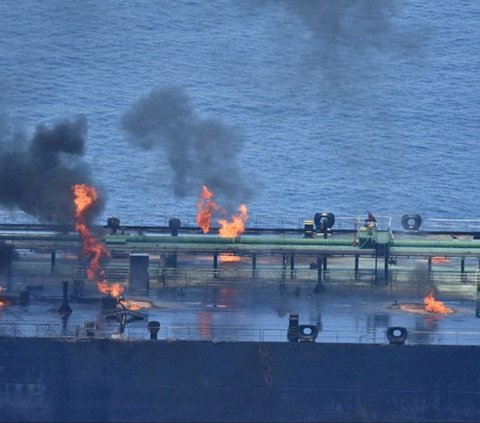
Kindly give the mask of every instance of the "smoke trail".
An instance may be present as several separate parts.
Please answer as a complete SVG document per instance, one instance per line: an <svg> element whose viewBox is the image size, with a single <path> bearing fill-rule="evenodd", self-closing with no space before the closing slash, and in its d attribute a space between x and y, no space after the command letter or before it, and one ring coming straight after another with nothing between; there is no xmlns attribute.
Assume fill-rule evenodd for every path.
<svg viewBox="0 0 480 423"><path fill-rule="evenodd" d="M324 78L331 82L340 80L344 83L352 78L354 83L362 76L371 75L376 65L375 60L379 57L391 55L402 55L417 47L416 38L397 26L393 16L401 6L401 2L395 2L380 0L313 0L291 1L283 0L282 3L288 11L300 17L303 22L310 31L312 52L308 61L310 65L320 69Z"/></svg>
<svg viewBox="0 0 480 423"><path fill-rule="evenodd" d="M327 42L331 45L350 44L363 45L367 44L378 45L383 41L385 36L391 31L390 17L395 7L394 3L381 0L363 0L359 1L343 0L304 0L300 2L285 2L286 5L298 14L313 32L316 39Z"/></svg>
<svg viewBox="0 0 480 423"><path fill-rule="evenodd" d="M73 223L74 211L71 186L78 183L90 183L90 170L88 166L82 159L85 149L85 139L87 131L87 123L85 117L80 117L73 121L65 120L50 128L43 125L38 125L31 140L28 140L21 128L15 128L3 115L0 121L1 140L0 151L0 203L9 208L18 208L44 222L67 223ZM101 211L103 203L93 211L90 217Z"/></svg>
<svg viewBox="0 0 480 423"><path fill-rule="evenodd" d="M122 125L132 142L146 149L157 148L166 155L173 174L173 188L175 196L182 197L191 194L196 194L202 185L207 185L219 196L224 198L228 206L244 201L250 196L251 192L236 161L238 155L242 147L243 139L236 132L217 121L210 119L201 119L195 115L188 97L182 89L174 87L153 89L149 94L139 99L122 118Z"/></svg>

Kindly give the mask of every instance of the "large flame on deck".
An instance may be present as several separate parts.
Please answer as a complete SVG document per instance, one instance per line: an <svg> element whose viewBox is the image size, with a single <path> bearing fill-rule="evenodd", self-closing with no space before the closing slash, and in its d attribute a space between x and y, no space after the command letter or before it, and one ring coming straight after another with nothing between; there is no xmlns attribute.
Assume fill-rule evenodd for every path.
<svg viewBox="0 0 480 423"><path fill-rule="evenodd" d="M248 218L248 211L247 207L243 204L241 204L238 209L239 213L232 216L230 222L224 219L217 220L220 225L219 234L220 237L236 237L245 231L245 223ZM240 261L240 257L233 254L221 254L219 259L223 262L236 262Z"/></svg>
<svg viewBox="0 0 480 423"><path fill-rule="evenodd" d="M87 278L92 281L96 282L100 292L110 295L118 299L122 294L124 290L123 286L119 284L109 284L106 280L104 271L101 266L101 260L105 257L110 256L110 253L106 247L95 239L88 229L86 222L86 215L98 198L98 194L94 187L84 184L78 184L71 187L74 195L75 213L75 228L82 238L83 242L83 253L91 257L90 263L87 269Z"/></svg>
<svg viewBox="0 0 480 423"><path fill-rule="evenodd" d="M213 200L213 193L203 184L200 195L200 199L197 204L197 208L198 212L196 218L197 223L204 233L208 233L210 229L212 216L213 214L218 208L217 204Z"/></svg>
<svg viewBox="0 0 480 423"><path fill-rule="evenodd" d="M433 295L433 291L431 291L424 297L423 301L425 306L425 310L430 313L447 314L451 313L454 311L450 308L445 306L443 302L441 301L436 300Z"/></svg>
<svg viewBox="0 0 480 423"><path fill-rule="evenodd" d="M238 208L239 213L232 216L230 222L224 219L217 220L220 225L219 234L220 237L235 237L239 235L245 231L245 223L248 218L248 211L247 207L242 203Z"/></svg>
<svg viewBox="0 0 480 423"><path fill-rule="evenodd" d="M219 210L219 207L213 199L213 192L210 191L207 186L203 185L200 195L200 199L197 205L198 213L195 220L204 233L208 233L210 229L212 217L213 213ZM245 231L245 223L248 218L248 210L246 205L242 204L238 208L238 213L232 216L230 221L223 219L219 219L218 222L220 226L219 231L219 237L236 237ZM222 262L236 262L240 261L240 257L230 253L231 254L221 254L219 257Z"/></svg>

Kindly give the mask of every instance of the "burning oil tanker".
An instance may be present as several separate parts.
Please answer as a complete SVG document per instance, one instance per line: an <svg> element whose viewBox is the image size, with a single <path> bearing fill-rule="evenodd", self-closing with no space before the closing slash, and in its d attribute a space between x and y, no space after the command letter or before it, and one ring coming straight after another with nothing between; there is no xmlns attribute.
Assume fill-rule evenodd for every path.
<svg viewBox="0 0 480 423"><path fill-rule="evenodd" d="M480 385L477 280L480 243L475 234L463 234L461 239L419 232L417 216L404 218L405 230L397 233L381 226L381 219L372 215L344 230L336 229L333 213L318 213L301 228L248 230L248 209L243 203L231 218L220 217L212 230L214 215L222 212L207 185L202 187L195 227L182 226L178 218L163 228L122 228L118 219L109 219L108 226L94 233L85 216L98 199L97 191L88 184L76 184L71 187L75 209L75 231L60 234L43 227L37 232L3 228L2 241L14 246L20 257L10 260L4 273L7 288L0 293L0 421L451 421L478 421L480 417Z"/></svg>

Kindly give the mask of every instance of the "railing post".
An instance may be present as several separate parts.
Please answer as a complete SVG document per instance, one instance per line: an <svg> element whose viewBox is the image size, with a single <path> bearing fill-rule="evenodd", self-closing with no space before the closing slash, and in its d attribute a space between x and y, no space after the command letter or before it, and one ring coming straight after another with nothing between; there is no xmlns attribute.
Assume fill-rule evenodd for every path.
<svg viewBox="0 0 480 423"><path fill-rule="evenodd" d="M218 274L218 253L215 252L213 255L213 277L216 278L217 278Z"/></svg>

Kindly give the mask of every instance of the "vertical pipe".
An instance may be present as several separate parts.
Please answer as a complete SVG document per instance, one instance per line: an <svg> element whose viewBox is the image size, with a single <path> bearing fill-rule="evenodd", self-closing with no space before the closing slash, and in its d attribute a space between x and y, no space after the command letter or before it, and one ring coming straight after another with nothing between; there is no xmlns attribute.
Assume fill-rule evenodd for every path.
<svg viewBox="0 0 480 423"><path fill-rule="evenodd" d="M325 274L327 270L327 258L325 255L323 258L323 270ZM328 229L326 228L324 228L323 237L324 239L328 239Z"/></svg>
<svg viewBox="0 0 480 423"><path fill-rule="evenodd" d="M432 257L430 257L432 256L428 257L428 273L431 273L432 271Z"/></svg>
<svg viewBox="0 0 480 423"><path fill-rule="evenodd" d="M461 272L462 274L465 273L465 259L463 256L461 259Z"/></svg>
<svg viewBox="0 0 480 423"><path fill-rule="evenodd" d="M318 283L322 284L322 269L323 261L321 257L317 257L317 277Z"/></svg>
<svg viewBox="0 0 480 423"><path fill-rule="evenodd" d="M354 275L356 281L358 279L359 265L359 256L357 253L355 256L355 273Z"/></svg>
<svg viewBox="0 0 480 423"><path fill-rule="evenodd" d="M291 253L290 258L290 273L291 279L294 279L295 275L295 254L293 253Z"/></svg>
<svg viewBox="0 0 480 423"><path fill-rule="evenodd" d="M252 256L252 278L256 279L256 260L257 258L255 253L253 253Z"/></svg>
<svg viewBox="0 0 480 423"><path fill-rule="evenodd" d="M55 249L51 251L51 274L55 273L54 272L55 265L56 261L56 251Z"/></svg>
<svg viewBox="0 0 480 423"><path fill-rule="evenodd" d="M217 278L218 274L218 254L216 251L213 255L213 266L214 272L213 277L216 278Z"/></svg>
<svg viewBox="0 0 480 423"><path fill-rule="evenodd" d="M121 316L119 329L119 333L122 334L123 334L125 329L127 316L127 313L122 313Z"/></svg>
<svg viewBox="0 0 480 423"><path fill-rule="evenodd" d="M389 262L389 247L387 244L385 247L384 267L384 274L385 284L388 284L388 280Z"/></svg>
<svg viewBox="0 0 480 423"><path fill-rule="evenodd" d="M65 303L68 302L68 281L64 281L62 282L63 286L63 300Z"/></svg>
<svg viewBox="0 0 480 423"><path fill-rule="evenodd" d="M377 284L378 280L378 276L377 272L378 266L378 244L376 244L375 253L375 264L374 277L374 281L375 285Z"/></svg>
<svg viewBox="0 0 480 423"><path fill-rule="evenodd" d="M287 256L288 255L284 254L282 256L282 270L281 277L282 283L285 283L286 275L286 270Z"/></svg>
<svg viewBox="0 0 480 423"><path fill-rule="evenodd" d="M325 291L325 287L323 286L322 279L322 269L323 257L319 256L317 256L317 283L315 287L313 292L316 293L321 293Z"/></svg>
<svg viewBox="0 0 480 423"><path fill-rule="evenodd" d="M477 289L476 306L476 317L479 318L480 318L480 285L478 279L477 281Z"/></svg>
<svg viewBox="0 0 480 423"><path fill-rule="evenodd" d="M62 303L59 309L58 310L59 313L63 315L69 315L72 311L72 310L68 303L68 281L63 281L63 298Z"/></svg>

